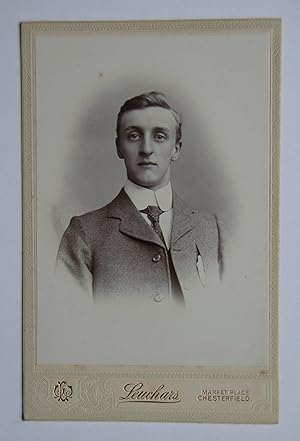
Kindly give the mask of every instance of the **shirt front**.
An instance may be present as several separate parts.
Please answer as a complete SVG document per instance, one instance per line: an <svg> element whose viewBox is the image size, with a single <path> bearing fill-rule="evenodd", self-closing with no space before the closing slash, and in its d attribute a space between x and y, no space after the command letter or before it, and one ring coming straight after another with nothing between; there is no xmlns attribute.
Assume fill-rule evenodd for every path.
<svg viewBox="0 0 300 441"><path fill-rule="evenodd" d="M159 223L168 249L170 248L173 214L172 202L173 198L172 193L172 188L170 182L165 186L155 191L138 185L129 180L127 180L124 190L139 211L143 210L150 205L159 207L163 212L159 218ZM150 219L148 217L145 213L140 213L149 225L151 225Z"/></svg>

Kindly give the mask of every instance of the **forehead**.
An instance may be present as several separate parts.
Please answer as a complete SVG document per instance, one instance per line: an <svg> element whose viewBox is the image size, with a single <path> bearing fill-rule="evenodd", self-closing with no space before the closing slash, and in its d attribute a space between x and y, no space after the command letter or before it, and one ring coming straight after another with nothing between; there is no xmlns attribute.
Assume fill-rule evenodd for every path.
<svg viewBox="0 0 300 441"><path fill-rule="evenodd" d="M124 113L121 118L120 123L120 128L124 130L125 129L131 127L138 127L142 129L147 130L152 129L156 127L165 128L169 130L175 130L177 124L174 116L170 110L165 108L157 107L147 107L149 108L131 110Z"/></svg>

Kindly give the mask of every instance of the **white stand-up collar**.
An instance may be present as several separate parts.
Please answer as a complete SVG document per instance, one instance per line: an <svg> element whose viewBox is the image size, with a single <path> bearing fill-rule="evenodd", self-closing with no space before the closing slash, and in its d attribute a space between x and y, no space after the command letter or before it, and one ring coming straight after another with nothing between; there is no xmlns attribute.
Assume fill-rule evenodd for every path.
<svg viewBox="0 0 300 441"><path fill-rule="evenodd" d="M155 191L138 185L129 180L128 179L124 188L125 191L139 211L143 210L149 205L158 206L161 210L166 211L170 210L172 207L172 188L170 182L165 186Z"/></svg>

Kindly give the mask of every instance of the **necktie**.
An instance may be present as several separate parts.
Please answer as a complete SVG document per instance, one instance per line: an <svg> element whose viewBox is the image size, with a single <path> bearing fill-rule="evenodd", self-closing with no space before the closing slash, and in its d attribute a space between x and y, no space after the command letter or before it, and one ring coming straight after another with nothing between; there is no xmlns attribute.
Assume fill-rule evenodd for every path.
<svg viewBox="0 0 300 441"><path fill-rule="evenodd" d="M159 219L160 215L164 212L159 208L160 207L148 205L145 210L141 210L141 213L145 213L148 217L154 230L160 238L164 244L165 244L165 242L164 237L159 223Z"/></svg>

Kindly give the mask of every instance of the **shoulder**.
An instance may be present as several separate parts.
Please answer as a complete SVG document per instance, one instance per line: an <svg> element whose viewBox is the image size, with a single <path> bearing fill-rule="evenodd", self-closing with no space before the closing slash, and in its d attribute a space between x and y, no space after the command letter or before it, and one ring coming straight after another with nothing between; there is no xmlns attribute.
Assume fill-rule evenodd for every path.
<svg viewBox="0 0 300 441"><path fill-rule="evenodd" d="M218 220L216 215L207 211L199 209L192 209L192 210L194 217L194 218L198 223L203 225L203 224L211 227L216 228L217 224L218 224Z"/></svg>
<svg viewBox="0 0 300 441"><path fill-rule="evenodd" d="M200 229L204 229L208 235L212 234L217 235L219 242L222 238L225 230L223 221L217 214L206 211L199 209L193 209L195 223Z"/></svg>
<svg viewBox="0 0 300 441"><path fill-rule="evenodd" d="M218 215L205 210L199 208L195 208L188 204L184 201L176 194L174 198L174 203L175 215L179 217L180 221L184 224L191 225L195 233L205 241L208 243L213 243L217 244L223 242L224 242L224 224Z"/></svg>
<svg viewBox="0 0 300 441"><path fill-rule="evenodd" d="M112 206L116 205L118 196L115 199L102 207L96 209L71 218L68 226L65 232L65 235L74 236L80 236L86 241L92 240L96 240L99 236L103 236L110 227L111 223L110 215L109 214Z"/></svg>
<svg viewBox="0 0 300 441"><path fill-rule="evenodd" d="M114 199L105 205L96 209L82 214L77 216L72 217L70 224L76 226L77 228L81 226L82 228L87 227L93 225L97 225L98 227L102 224L109 221L111 210L118 205L120 198L122 192L120 192Z"/></svg>
<svg viewBox="0 0 300 441"><path fill-rule="evenodd" d="M88 212L81 215L75 216L72 217L66 231L68 234L84 235L93 231L96 225L104 225L105 221L107 218L106 214L107 210L107 206Z"/></svg>
<svg viewBox="0 0 300 441"><path fill-rule="evenodd" d="M194 211L197 222L201 227L205 226L209 229L216 231L219 236L221 235L224 230L224 223L222 219L216 214L205 211L200 210L196 210Z"/></svg>
<svg viewBox="0 0 300 441"><path fill-rule="evenodd" d="M217 216L213 213L210 213L209 211L198 208L193 207L185 202L184 200L175 193L174 194L174 208L175 212L179 213L184 216L191 219L197 225L202 225L202 229L205 225L208 228L216 229L219 221Z"/></svg>
<svg viewBox="0 0 300 441"><path fill-rule="evenodd" d="M93 222L97 221L106 217L107 217L107 213L109 204L99 208L82 214L77 216L74 216L71 220L71 222L84 225Z"/></svg>

